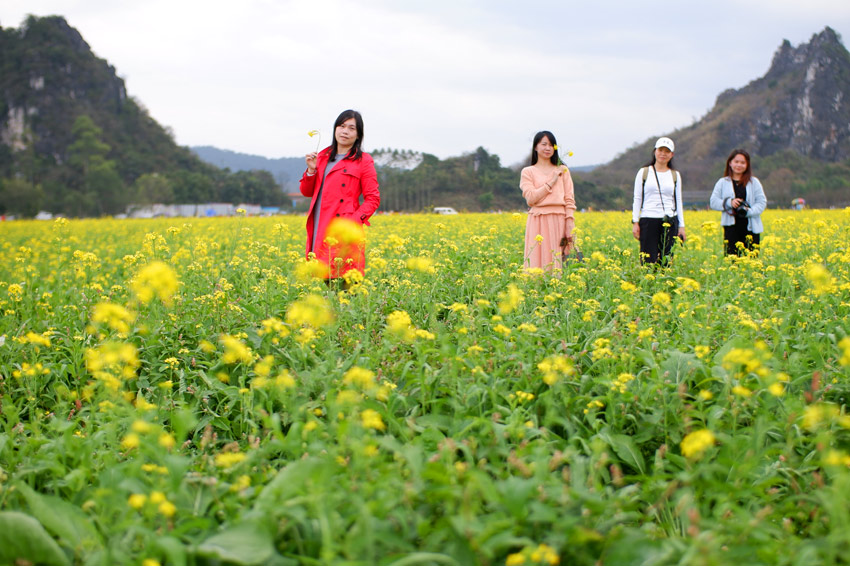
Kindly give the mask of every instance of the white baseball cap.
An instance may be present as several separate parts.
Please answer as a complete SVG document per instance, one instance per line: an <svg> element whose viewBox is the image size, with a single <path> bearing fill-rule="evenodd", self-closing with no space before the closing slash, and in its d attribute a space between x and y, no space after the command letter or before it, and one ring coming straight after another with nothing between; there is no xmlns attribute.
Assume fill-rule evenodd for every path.
<svg viewBox="0 0 850 566"><path fill-rule="evenodd" d="M662 137L657 140L655 145L655 149L659 148L664 147L670 150L671 152L675 151L674 147L674 142L670 138L666 137Z"/></svg>

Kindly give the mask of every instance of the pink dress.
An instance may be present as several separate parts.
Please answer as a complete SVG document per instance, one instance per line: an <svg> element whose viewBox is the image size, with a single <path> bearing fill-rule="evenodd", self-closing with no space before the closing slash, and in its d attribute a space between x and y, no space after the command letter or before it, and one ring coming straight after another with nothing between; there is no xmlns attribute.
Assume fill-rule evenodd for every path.
<svg viewBox="0 0 850 566"><path fill-rule="evenodd" d="M566 236L571 236L575 227L574 214L576 209L573 184L569 171L564 171L551 188L546 185L553 175L552 169L547 172L535 166L530 166L522 169L520 185L524 198L530 207L527 221L525 237L524 268L541 268L545 270L562 267L561 257L563 252L572 251L568 246L565 251L561 246L561 240ZM542 236L542 241L538 241L538 236Z"/></svg>

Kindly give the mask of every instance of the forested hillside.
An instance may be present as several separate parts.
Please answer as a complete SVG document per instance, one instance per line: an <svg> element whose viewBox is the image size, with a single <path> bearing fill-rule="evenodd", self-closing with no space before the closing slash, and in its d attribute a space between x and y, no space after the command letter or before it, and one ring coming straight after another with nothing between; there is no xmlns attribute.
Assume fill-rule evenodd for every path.
<svg viewBox="0 0 850 566"><path fill-rule="evenodd" d="M129 203L186 203L216 201L236 203L279 204L284 196L270 174L264 171L229 173L204 163L189 150L176 144L168 131L151 118L142 104L127 94L123 80L107 62L95 56L83 38L62 17L29 17L19 29L0 28L0 213L30 216L42 209L73 216L92 216L121 213Z"/></svg>

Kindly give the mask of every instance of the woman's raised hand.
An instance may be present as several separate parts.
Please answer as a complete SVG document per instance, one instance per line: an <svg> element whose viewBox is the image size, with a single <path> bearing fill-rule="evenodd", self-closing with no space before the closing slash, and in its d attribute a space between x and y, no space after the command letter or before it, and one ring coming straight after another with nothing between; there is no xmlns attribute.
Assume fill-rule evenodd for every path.
<svg viewBox="0 0 850 566"><path fill-rule="evenodd" d="M316 172L317 162L317 152L311 152L306 155L305 159L308 170L307 172L312 175Z"/></svg>

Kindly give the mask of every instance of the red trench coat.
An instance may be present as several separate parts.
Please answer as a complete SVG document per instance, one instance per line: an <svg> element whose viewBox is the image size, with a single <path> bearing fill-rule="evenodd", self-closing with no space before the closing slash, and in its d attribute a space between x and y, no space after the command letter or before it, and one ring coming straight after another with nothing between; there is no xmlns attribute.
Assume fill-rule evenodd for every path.
<svg viewBox="0 0 850 566"><path fill-rule="evenodd" d="M306 197L312 197L306 224L307 237L306 253L314 252L317 258L331 267L331 277L340 276L351 269L356 269L363 273L365 268L365 258L363 245L346 250L341 267L334 265L330 250L324 240L327 229L332 220L338 217L348 218L362 225L369 225L368 219L374 214L380 204L377 176L373 160L369 154L363 152L360 160L351 160L345 159L337 163L324 179L324 173L328 160L330 148L326 148L318 154L316 174L308 176L305 170L300 182L300 191ZM313 242L314 225L317 199L320 186L322 195L317 238L318 242ZM359 203L362 194L364 203Z"/></svg>

